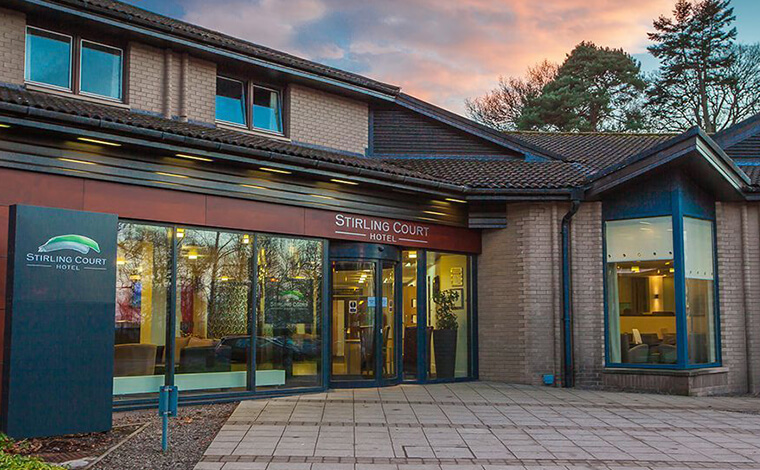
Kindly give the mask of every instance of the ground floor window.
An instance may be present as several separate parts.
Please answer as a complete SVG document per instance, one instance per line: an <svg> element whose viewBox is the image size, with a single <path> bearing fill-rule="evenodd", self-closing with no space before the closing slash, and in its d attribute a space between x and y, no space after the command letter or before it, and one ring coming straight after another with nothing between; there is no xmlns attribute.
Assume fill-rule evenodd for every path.
<svg viewBox="0 0 760 470"><path fill-rule="evenodd" d="M429 353L431 358L428 362L428 379L443 379L469 376L469 341L468 288L469 272L468 259L466 255L432 252L427 252L426 271L428 299L427 323L432 339Z"/></svg>
<svg viewBox="0 0 760 470"><path fill-rule="evenodd" d="M611 221L606 222L606 265L608 360L609 364L646 365L664 367L682 367L686 365L709 364L717 362L714 303L713 242L712 221L683 217L683 240L675 240L682 235L674 232L673 217L665 216ZM677 262L680 242L683 242L683 266ZM678 355L685 343L689 361ZM679 295L679 281L683 284Z"/></svg>

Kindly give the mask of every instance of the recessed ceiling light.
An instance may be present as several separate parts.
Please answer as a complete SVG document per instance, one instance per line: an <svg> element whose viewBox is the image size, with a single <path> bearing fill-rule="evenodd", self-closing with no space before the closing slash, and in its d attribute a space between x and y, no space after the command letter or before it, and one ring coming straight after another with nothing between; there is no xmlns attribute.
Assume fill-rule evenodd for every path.
<svg viewBox="0 0 760 470"><path fill-rule="evenodd" d="M119 143L110 142L101 140L83 137L78 137L77 140L83 141L85 142L98 144L103 145L119 147L122 145Z"/></svg>
<svg viewBox="0 0 760 470"><path fill-rule="evenodd" d="M244 184L240 184L241 187L243 187L255 189L266 190L267 188L260 186Z"/></svg>
<svg viewBox="0 0 760 470"><path fill-rule="evenodd" d="M171 173L161 172L154 172L158 175L166 176L170 177L181 178L188 178L188 176Z"/></svg>
<svg viewBox="0 0 760 470"><path fill-rule="evenodd" d="M290 171L273 168L265 167L260 167L259 169L263 171L274 173L287 174L291 174L292 172Z"/></svg>
<svg viewBox="0 0 760 470"><path fill-rule="evenodd" d="M433 215L446 216L447 214L439 212L426 210L425 209L424 213Z"/></svg>
<svg viewBox="0 0 760 470"><path fill-rule="evenodd" d="M328 196L314 194L310 194L310 196L317 198L319 198L333 200L336 198Z"/></svg>
<svg viewBox="0 0 760 470"><path fill-rule="evenodd" d="M73 159L60 157L59 160L71 163L83 164L88 165L96 165L96 163L88 161Z"/></svg>
<svg viewBox="0 0 760 470"><path fill-rule="evenodd" d="M7 124L1 123L0 124L0 128L10 128L11 126Z"/></svg>
<svg viewBox="0 0 760 470"><path fill-rule="evenodd" d="M334 179L330 179L331 182L340 183L338 184L355 185L353 186L360 184L356 182L332 178Z"/></svg>
<svg viewBox="0 0 760 470"><path fill-rule="evenodd" d="M462 204L466 204L467 202L468 201L452 198L447 198L444 200L451 202L459 203Z"/></svg>
<svg viewBox="0 0 760 470"><path fill-rule="evenodd" d="M180 153L176 153L175 156L181 158L199 161L208 162L212 162L213 160L209 158L196 156L185 154Z"/></svg>

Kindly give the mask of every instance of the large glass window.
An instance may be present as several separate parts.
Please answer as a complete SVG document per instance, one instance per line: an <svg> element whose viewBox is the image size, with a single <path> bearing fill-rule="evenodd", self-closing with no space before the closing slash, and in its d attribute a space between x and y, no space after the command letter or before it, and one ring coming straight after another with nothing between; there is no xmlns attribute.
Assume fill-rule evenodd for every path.
<svg viewBox="0 0 760 470"><path fill-rule="evenodd" d="M253 97L253 125L255 128L280 133L282 132L281 106L280 101L280 96L278 92L270 89L254 86Z"/></svg>
<svg viewBox="0 0 760 470"><path fill-rule="evenodd" d="M688 342L688 358L690 364L704 364L713 363L717 361L715 337L714 294L714 270L712 222L684 216L684 251L686 299L685 305Z"/></svg>
<svg viewBox="0 0 760 470"><path fill-rule="evenodd" d="M676 310L675 301L675 268L674 264L672 223L671 216L606 222L608 305L609 357L610 363L643 364L675 364L677 360Z"/></svg>
<svg viewBox="0 0 760 470"><path fill-rule="evenodd" d="M432 358L428 364L428 379L445 379L457 377L467 377L469 373L469 328L468 305L468 282L469 278L468 259L466 255L451 254L436 252L428 252L426 270L428 299L427 300L428 309L427 316L428 327L432 329L432 342L430 354Z"/></svg>
<svg viewBox="0 0 760 470"><path fill-rule="evenodd" d="M252 236L247 234L195 229L178 228L177 293L175 344L176 385L182 390L217 389L247 389L247 375L249 330L251 279Z"/></svg>
<svg viewBox="0 0 760 470"><path fill-rule="evenodd" d="M222 77L217 77L216 104L216 120L228 123L244 126L246 125L246 110L244 84L242 82Z"/></svg>
<svg viewBox="0 0 760 470"><path fill-rule="evenodd" d="M114 368L114 395L131 395L143 393L155 393L164 382L165 362L165 344L171 276L171 230L165 227L120 222L118 235Z"/></svg>
<svg viewBox="0 0 760 470"><path fill-rule="evenodd" d="M119 49L83 40L81 44L80 73L80 92L116 100L120 100L122 96L122 51Z"/></svg>
<svg viewBox="0 0 760 470"><path fill-rule="evenodd" d="M25 81L42 84L69 90L71 89L72 63L72 37L31 27L27 27L26 37Z"/></svg>
<svg viewBox="0 0 760 470"><path fill-rule="evenodd" d="M309 240L260 235L257 239L258 281L256 355L256 387L293 387L316 386L321 385L321 319L323 268L323 242L316 240Z"/></svg>

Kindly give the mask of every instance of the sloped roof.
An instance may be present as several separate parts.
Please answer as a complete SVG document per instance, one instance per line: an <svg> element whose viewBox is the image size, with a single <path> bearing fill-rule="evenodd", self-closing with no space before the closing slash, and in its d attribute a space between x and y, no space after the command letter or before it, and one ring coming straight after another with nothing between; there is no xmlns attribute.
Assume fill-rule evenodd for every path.
<svg viewBox="0 0 760 470"><path fill-rule="evenodd" d="M572 187L581 184L588 175L579 165L560 161L532 161L498 158L445 157L435 156L428 158L386 158L382 160L397 166L425 174L435 178L441 178L451 183L478 189L555 189Z"/></svg>
<svg viewBox="0 0 760 470"><path fill-rule="evenodd" d="M231 145L251 149L298 157L346 166L430 181L444 181L413 170L389 164L379 160L351 154L313 148L249 133L169 119L163 117L116 107L98 104L74 98L63 97L47 93L31 91L18 87L0 84L0 110L25 115L35 115L34 110L47 110L65 116L88 118L109 123L117 123L133 128L136 133L142 129L178 136Z"/></svg>
<svg viewBox="0 0 760 470"><path fill-rule="evenodd" d="M562 156L565 161L577 163L594 170L599 170L623 161L630 157L667 141L677 134L611 133L576 133L532 132L506 132L517 139Z"/></svg>
<svg viewBox="0 0 760 470"><path fill-rule="evenodd" d="M115 0L49 0L53 3L69 6L79 10L121 20L131 24L146 27L179 37L183 37L200 43L210 45L266 61L327 77L393 96L398 95L399 87L388 84L356 74L321 64L224 34L166 16L155 13Z"/></svg>

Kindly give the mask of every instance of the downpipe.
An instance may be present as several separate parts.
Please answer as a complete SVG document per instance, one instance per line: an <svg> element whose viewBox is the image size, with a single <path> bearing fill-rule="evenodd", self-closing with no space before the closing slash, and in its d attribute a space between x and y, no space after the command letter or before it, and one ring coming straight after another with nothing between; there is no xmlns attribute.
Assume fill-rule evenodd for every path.
<svg viewBox="0 0 760 470"><path fill-rule="evenodd" d="M572 333L571 302L570 261L570 239L569 232L571 219L577 212L581 204L579 199L573 199L569 211L564 215L561 225L562 267L562 297L563 319L563 340L564 348L563 361L564 365L563 370L563 387L572 387L574 383L574 367Z"/></svg>

